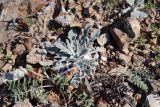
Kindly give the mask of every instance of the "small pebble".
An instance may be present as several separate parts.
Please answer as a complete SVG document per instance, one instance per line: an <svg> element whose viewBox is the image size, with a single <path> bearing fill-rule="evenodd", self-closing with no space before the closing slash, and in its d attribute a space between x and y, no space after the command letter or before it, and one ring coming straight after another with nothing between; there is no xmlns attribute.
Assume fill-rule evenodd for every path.
<svg viewBox="0 0 160 107"><path fill-rule="evenodd" d="M149 54L149 50L143 50L143 54L145 55Z"/></svg>
<svg viewBox="0 0 160 107"><path fill-rule="evenodd" d="M156 63L155 62L151 62L150 65L154 67L155 65L156 67Z"/></svg>

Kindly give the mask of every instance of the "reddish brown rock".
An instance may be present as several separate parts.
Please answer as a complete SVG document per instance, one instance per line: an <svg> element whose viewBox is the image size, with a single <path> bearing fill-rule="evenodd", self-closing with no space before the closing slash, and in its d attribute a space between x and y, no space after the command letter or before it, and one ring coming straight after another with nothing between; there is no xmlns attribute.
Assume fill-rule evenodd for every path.
<svg viewBox="0 0 160 107"><path fill-rule="evenodd" d="M116 28L115 27L112 31L113 37L116 43L118 48L123 52L127 54L128 54L129 50L128 52L129 41L128 43L129 40L127 34L120 30Z"/></svg>
<svg viewBox="0 0 160 107"><path fill-rule="evenodd" d="M5 64L3 68L2 69L2 70L7 71L13 70L12 69L12 65L10 63L6 63L8 64Z"/></svg>
<svg viewBox="0 0 160 107"><path fill-rule="evenodd" d="M25 38L24 41L24 45L28 51L32 51L30 50L34 47L33 46L32 38Z"/></svg>
<svg viewBox="0 0 160 107"><path fill-rule="evenodd" d="M132 37L132 41L136 40L140 35L140 27L141 29L140 22L134 17L131 17L127 18L128 23L129 23L134 34L134 37Z"/></svg>
<svg viewBox="0 0 160 107"><path fill-rule="evenodd" d="M131 56L133 55L129 54L131 55L127 55L122 53L118 53L119 59L122 61L126 64L128 64L131 60Z"/></svg>
<svg viewBox="0 0 160 107"><path fill-rule="evenodd" d="M17 44L15 49L13 51L14 54L21 54L26 50L24 45L22 44Z"/></svg>
<svg viewBox="0 0 160 107"><path fill-rule="evenodd" d="M128 48L130 43L135 40L140 36L140 27L141 29L140 23L136 18L132 17L128 17L127 19L121 19L118 21L114 23L113 27L111 27L111 32L114 40L117 46L120 51L126 54L130 53L129 52Z"/></svg>

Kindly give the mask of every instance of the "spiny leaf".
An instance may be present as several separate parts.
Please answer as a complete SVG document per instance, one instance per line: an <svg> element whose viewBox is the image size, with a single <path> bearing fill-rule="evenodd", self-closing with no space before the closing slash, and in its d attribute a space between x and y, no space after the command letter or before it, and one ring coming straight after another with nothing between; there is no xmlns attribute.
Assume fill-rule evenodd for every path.
<svg viewBox="0 0 160 107"><path fill-rule="evenodd" d="M142 78L136 75L132 75L130 80L131 80L132 83L138 87L146 92L148 91L148 86L140 79Z"/></svg>

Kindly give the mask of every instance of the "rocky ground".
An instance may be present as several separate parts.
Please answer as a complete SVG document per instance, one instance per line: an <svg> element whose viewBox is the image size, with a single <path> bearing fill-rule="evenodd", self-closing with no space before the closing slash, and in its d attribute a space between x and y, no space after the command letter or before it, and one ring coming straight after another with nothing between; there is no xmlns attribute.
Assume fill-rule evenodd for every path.
<svg viewBox="0 0 160 107"><path fill-rule="evenodd" d="M160 107L160 78L160 0L11 0L0 0L0 69L0 106L5 107L11 106L18 107L75 107Z"/></svg>

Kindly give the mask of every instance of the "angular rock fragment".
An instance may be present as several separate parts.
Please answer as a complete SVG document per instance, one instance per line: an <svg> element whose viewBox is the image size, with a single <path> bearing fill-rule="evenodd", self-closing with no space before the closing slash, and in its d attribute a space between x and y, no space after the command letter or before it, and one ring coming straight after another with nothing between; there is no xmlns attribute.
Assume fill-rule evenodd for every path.
<svg viewBox="0 0 160 107"><path fill-rule="evenodd" d="M106 53L106 49L103 47L96 47L96 51L101 53L104 54Z"/></svg>
<svg viewBox="0 0 160 107"><path fill-rule="evenodd" d="M7 2L9 3L5 2L4 3L4 8L1 13L0 20L0 21L5 20L5 21L9 21L18 17L17 10L18 12L18 5L14 2ZM11 10L11 8L12 8L12 9Z"/></svg>
<svg viewBox="0 0 160 107"><path fill-rule="evenodd" d="M1 28L0 30L0 43L4 43L8 41L9 39L8 34L7 36L7 32L1 32Z"/></svg>
<svg viewBox="0 0 160 107"><path fill-rule="evenodd" d="M2 70L6 71L10 71L12 69L12 65L10 63L6 63L3 67Z"/></svg>
<svg viewBox="0 0 160 107"><path fill-rule="evenodd" d="M130 17L126 19L121 19L113 24L113 28L112 26L111 31L113 38L114 39L116 44L120 51L125 52L123 53L128 54L129 50L128 52L128 47L130 43L131 42L137 39L140 35L140 29L141 27L139 21L137 19L133 17Z"/></svg>
<svg viewBox="0 0 160 107"><path fill-rule="evenodd" d="M102 34L97 38L97 41L100 46L104 46L106 43L110 41L109 35L106 33Z"/></svg>
<svg viewBox="0 0 160 107"><path fill-rule="evenodd" d="M107 56L105 55L101 55L101 57L100 57L102 61L103 61L107 62Z"/></svg>
<svg viewBox="0 0 160 107"><path fill-rule="evenodd" d="M24 45L22 44L17 44L15 49L13 51L14 54L21 54L26 50Z"/></svg>
<svg viewBox="0 0 160 107"><path fill-rule="evenodd" d="M131 58L132 54L128 55L122 53L118 53L119 59L123 62L124 62L125 65L129 63L131 60Z"/></svg>
<svg viewBox="0 0 160 107"><path fill-rule="evenodd" d="M128 19L127 17L127 21L131 27L131 29L134 34L133 38L132 36L132 41L136 40L140 35L140 27L141 29L140 23L137 19L133 17L129 17ZM129 33L128 36L130 36Z"/></svg>
<svg viewBox="0 0 160 107"><path fill-rule="evenodd" d="M151 85L153 89L153 91L158 92L160 89L159 85L160 87L160 82L159 82L155 80L154 79L151 83Z"/></svg>
<svg viewBox="0 0 160 107"><path fill-rule="evenodd" d="M113 31L113 37L115 41L118 48L123 52L127 54L128 54L129 50L128 49L129 44L128 40L129 42L127 35L127 34L120 30L116 28L115 28L111 31Z"/></svg>
<svg viewBox="0 0 160 107"><path fill-rule="evenodd" d="M30 50L34 47L33 46L32 38L24 38L24 45L28 51L32 51Z"/></svg>
<svg viewBox="0 0 160 107"><path fill-rule="evenodd" d="M160 107L160 99L159 101L160 97L158 97L158 96L153 94L149 94L147 97L146 106L144 107Z"/></svg>
<svg viewBox="0 0 160 107"><path fill-rule="evenodd" d="M39 62L44 60L47 53L45 49L42 49L37 48L33 49L27 56L27 59L26 59L28 63L32 64L36 64L39 63Z"/></svg>
<svg viewBox="0 0 160 107"><path fill-rule="evenodd" d="M141 66L143 63L145 59L143 59L145 58L139 55L133 55L132 58L133 65L134 64L137 66Z"/></svg>

